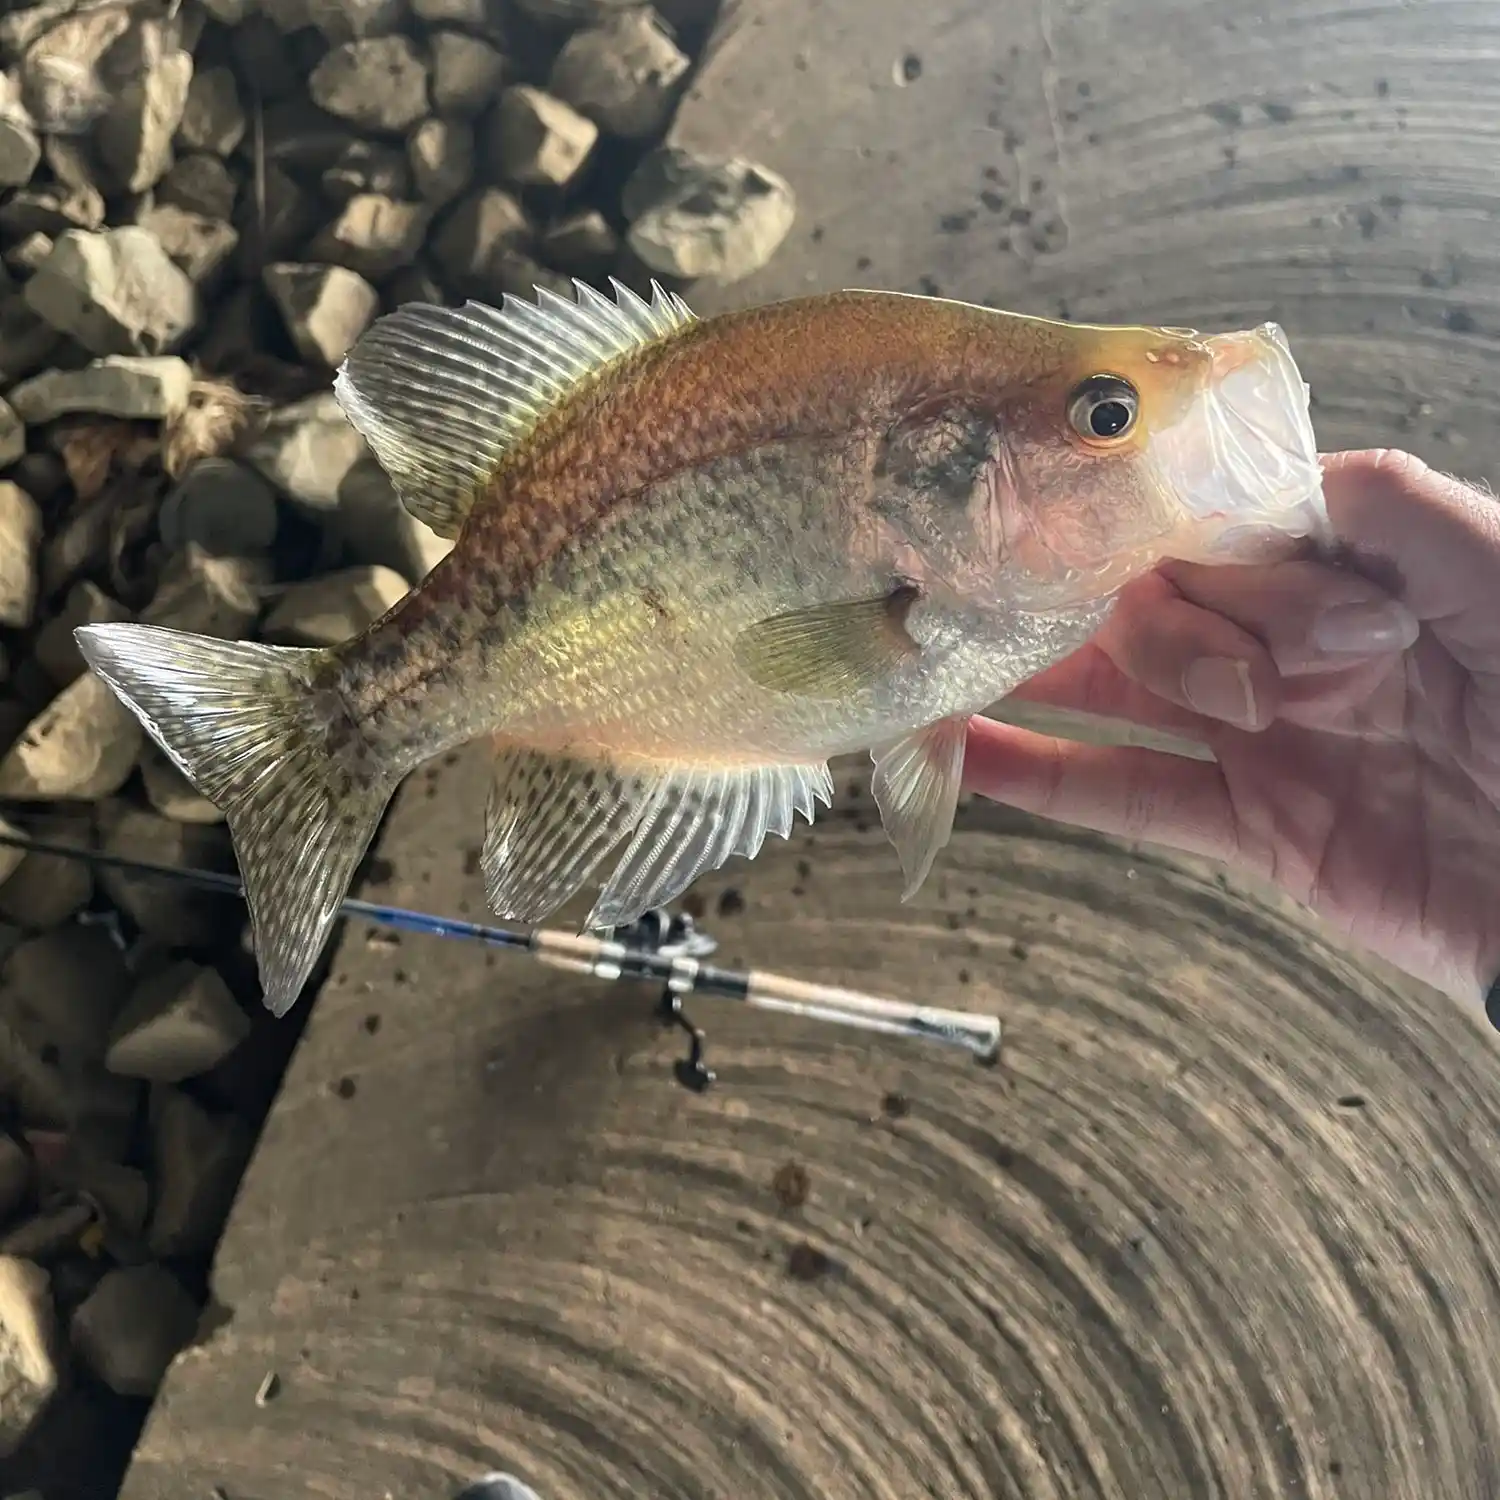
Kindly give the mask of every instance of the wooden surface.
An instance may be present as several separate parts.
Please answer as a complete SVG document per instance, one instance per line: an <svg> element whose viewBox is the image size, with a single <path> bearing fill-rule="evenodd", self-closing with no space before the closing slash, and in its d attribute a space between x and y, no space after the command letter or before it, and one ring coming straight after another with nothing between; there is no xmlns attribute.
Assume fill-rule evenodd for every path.
<svg viewBox="0 0 1500 1500"><path fill-rule="evenodd" d="M696 1099L670 1081L676 1045L645 1018L650 997L552 977L504 956L411 936L388 948L351 929L275 1110L219 1255L217 1289L229 1320L174 1367L125 1488L125 1500L434 1497L492 1466L514 1468L548 1500L1270 1500L1490 1500L1500 1494L1499 1048L1467 1015L1339 956L1292 912L1259 904L1211 875L974 808L920 899L906 908L866 797L817 829L702 884L725 958L1001 1014L1006 1057L994 1073L920 1044L875 1041L699 1002L722 1084ZM1500 9L1477 3L1372 4L940 0L741 0L741 21L684 113L683 139L744 151L790 173L803 203L794 239L765 273L700 308L850 283L930 290L1083 317L1139 317L1214 326L1280 317L1315 387L1324 445L1398 442L1468 474L1493 466L1500 315ZM413 781L396 808L381 850L395 871L380 896L478 916L482 768L474 760ZM807 1203L788 1208L772 1183L794 1161L807 1173Z"/></svg>

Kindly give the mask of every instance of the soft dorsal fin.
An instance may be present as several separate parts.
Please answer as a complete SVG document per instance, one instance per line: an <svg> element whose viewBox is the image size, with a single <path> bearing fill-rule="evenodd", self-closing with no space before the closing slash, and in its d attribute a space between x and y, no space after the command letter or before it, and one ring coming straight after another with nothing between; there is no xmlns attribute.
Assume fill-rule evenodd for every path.
<svg viewBox="0 0 1500 1500"><path fill-rule="evenodd" d="M621 357L667 337L697 320L683 300L652 282L649 303L611 277L615 301L575 278L576 302L538 287L536 304L506 294L499 309L472 301L457 309L413 302L375 321L348 353L335 377L334 392L347 418L368 442L408 511L444 538L456 537L477 493L496 468L505 449L522 439L556 403Z"/></svg>

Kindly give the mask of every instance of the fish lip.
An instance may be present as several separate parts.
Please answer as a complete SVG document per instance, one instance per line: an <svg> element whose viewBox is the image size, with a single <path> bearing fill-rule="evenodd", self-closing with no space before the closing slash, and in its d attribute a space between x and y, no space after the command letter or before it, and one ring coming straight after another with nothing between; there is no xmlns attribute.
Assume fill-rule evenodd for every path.
<svg viewBox="0 0 1500 1500"><path fill-rule="evenodd" d="M1222 555L1275 540L1328 536L1330 529L1322 487L1323 474L1310 412L1310 389L1300 374L1284 330L1272 321L1254 329L1210 336L1203 341L1213 360L1201 390L1177 424L1152 436L1151 450L1160 481L1190 529L1198 530L1206 555Z"/></svg>

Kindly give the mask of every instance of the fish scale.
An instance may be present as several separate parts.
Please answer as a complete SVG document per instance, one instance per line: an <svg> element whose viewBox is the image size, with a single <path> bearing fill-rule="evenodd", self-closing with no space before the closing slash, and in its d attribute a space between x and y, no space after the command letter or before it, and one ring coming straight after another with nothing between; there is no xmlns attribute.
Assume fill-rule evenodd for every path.
<svg viewBox="0 0 1500 1500"><path fill-rule="evenodd" d="M1278 328L1203 336L1187 330L1074 325L933 298L864 291L809 297L699 320L676 294L576 291L453 309L410 304L376 321L346 357L333 389L409 511L455 547L405 599L353 640L323 651L225 642L132 623L79 627L82 654L196 788L224 811L241 869L266 1005L281 1015L302 990L385 807L406 773L436 755L477 738L495 747L480 866L493 911L537 923L590 884L598 888L586 925L612 928L675 899L705 872L758 850L831 801L830 756L868 749L882 822L900 858L905 898L918 890L951 832L969 718L1087 640L1122 586L1166 557L1224 561L1288 549L1327 526L1306 392Z"/></svg>

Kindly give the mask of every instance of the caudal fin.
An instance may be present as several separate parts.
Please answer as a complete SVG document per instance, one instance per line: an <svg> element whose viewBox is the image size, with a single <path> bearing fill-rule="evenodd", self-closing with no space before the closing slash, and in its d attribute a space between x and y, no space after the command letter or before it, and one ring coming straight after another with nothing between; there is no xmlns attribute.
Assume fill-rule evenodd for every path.
<svg viewBox="0 0 1500 1500"><path fill-rule="evenodd" d="M278 1017L290 1010L316 963L336 914L397 783L377 762L349 719L336 688L318 683L329 654L323 651L224 641L154 626L118 623L80 626L74 633L87 663L135 713L148 733L201 793L225 813L246 893L265 1004Z"/></svg>

